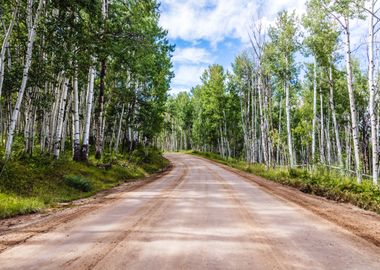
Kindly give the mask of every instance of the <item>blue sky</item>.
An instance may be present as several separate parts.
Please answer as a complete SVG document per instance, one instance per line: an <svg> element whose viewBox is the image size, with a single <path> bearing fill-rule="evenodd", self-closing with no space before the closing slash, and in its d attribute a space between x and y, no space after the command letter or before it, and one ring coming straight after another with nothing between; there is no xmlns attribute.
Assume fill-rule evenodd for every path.
<svg viewBox="0 0 380 270"><path fill-rule="evenodd" d="M226 69L230 69L231 64L236 56L245 49L249 47L249 40L248 33L250 26L258 17L264 26L268 26L274 23L276 15L280 10L295 10L298 16L304 14L306 0L272 0L268 1L260 0L161 0L161 14L160 23L162 27L168 30L168 36L171 42L176 45L176 49L173 59L175 77L172 82L171 89L171 93L177 93L181 91L188 91L193 87L200 83L200 77L204 70L210 65L215 63L223 65Z"/></svg>

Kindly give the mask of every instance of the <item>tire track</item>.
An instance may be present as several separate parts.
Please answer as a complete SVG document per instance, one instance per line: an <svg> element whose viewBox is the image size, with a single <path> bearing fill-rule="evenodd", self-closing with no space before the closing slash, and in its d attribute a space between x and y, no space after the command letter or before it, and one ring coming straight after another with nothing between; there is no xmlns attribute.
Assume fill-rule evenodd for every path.
<svg viewBox="0 0 380 270"><path fill-rule="evenodd" d="M93 269L116 248L118 247L120 243L125 241L135 233L140 232L139 228L149 226L150 224L154 224L155 220L157 219L161 212L165 210L165 205L166 201L170 196L184 181L188 173L188 167L183 163L183 169L180 176L176 179L172 180L173 182L163 190L154 198L149 201L137 212L135 216L139 218L125 231L115 239L112 242L112 244L100 250L93 256L94 258L90 262L74 261L81 264L81 269ZM62 265L65 267L73 267L71 263Z"/></svg>
<svg viewBox="0 0 380 270"><path fill-rule="evenodd" d="M272 241L264 235L258 235L257 230L260 226L255 220L250 212L236 195L233 189L229 183L221 176L208 165L205 164L205 166L208 170L222 186L228 195L227 197L236 205L238 205L237 209L241 218L250 228L252 232L248 237L253 242L261 242L259 243L265 247L272 252L266 252L262 255L266 257L265 261L270 262L269 266L273 269L290 269L289 267L284 266L285 257L282 256L282 252L276 248ZM273 261L277 262L275 268L274 268ZM263 238L265 240L260 240Z"/></svg>

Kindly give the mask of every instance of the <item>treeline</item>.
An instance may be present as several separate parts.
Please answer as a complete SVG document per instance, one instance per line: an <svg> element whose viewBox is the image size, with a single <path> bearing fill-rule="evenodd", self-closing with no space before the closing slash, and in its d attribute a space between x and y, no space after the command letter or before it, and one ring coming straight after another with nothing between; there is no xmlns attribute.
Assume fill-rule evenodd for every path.
<svg viewBox="0 0 380 270"><path fill-rule="evenodd" d="M90 153L94 153L99 160L105 152L110 153L128 152L140 144L146 145L151 144L161 128L163 120L162 114L172 76L171 69L171 54L174 48L166 38L167 32L158 25L159 16L158 3L154 0L93 0L71 1L49 0L1 0L0 5L0 40L1 44L0 67L0 149L6 159L23 155L48 154L58 158L65 152L71 151L75 160L87 160Z"/></svg>
<svg viewBox="0 0 380 270"><path fill-rule="evenodd" d="M278 14L275 24L267 29L262 26L259 20L253 24L250 32L251 48L237 57L232 65L232 72L227 72L219 65L210 66L201 77L202 83L187 93L180 93L168 101L165 119L165 128L160 141L163 148L172 150L189 149L218 153L224 157L242 158L251 163L264 163L267 168L281 166L315 168L319 166L336 170L348 175L353 173L360 184L363 176L370 178L377 184L379 167L379 129L380 125L379 112L378 79L379 69L376 45L379 17L375 1L330 1L310 0L307 4L307 13L299 19L294 12L284 11ZM367 25L365 46L359 48L366 57L355 58L351 42L352 36L350 25L354 20Z"/></svg>

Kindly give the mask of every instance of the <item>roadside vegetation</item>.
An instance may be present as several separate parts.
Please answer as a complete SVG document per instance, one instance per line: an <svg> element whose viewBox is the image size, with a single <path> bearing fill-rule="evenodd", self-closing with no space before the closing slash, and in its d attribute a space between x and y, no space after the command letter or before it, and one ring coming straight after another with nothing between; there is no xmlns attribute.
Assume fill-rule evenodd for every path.
<svg viewBox="0 0 380 270"><path fill-rule="evenodd" d="M93 195L100 191L114 187L123 183L137 179L158 171L167 166L169 162L163 158L159 150L139 148L134 151L129 155L125 156L119 156L118 159L106 159L99 161L93 158L84 163L73 161L69 156L56 160L52 159L48 156L24 157L1 164L0 187L0 218L5 218L21 214L26 214L36 212L46 208L55 206L59 203L68 202Z"/></svg>
<svg viewBox="0 0 380 270"><path fill-rule="evenodd" d="M250 173L281 184L293 187L303 192L323 197L339 202L350 203L363 209L373 211L380 214L380 187L374 184L370 181L363 181L360 185L352 178L342 176L332 171L328 171L322 167L318 168L313 171L297 168L271 168L267 169L264 164L250 164L245 161L232 158L224 158L217 154L213 153L207 153L196 151L191 151L189 153L209 159L234 168Z"/></svg>

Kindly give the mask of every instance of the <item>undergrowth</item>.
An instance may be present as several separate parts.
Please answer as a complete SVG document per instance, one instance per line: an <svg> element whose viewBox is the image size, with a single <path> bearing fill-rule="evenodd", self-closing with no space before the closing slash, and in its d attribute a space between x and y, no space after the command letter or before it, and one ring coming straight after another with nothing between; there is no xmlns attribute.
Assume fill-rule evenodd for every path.
<svg viewBox="0 0 380 270"><path fill-rule="evenodd" d="M336 201L341 202L350 203L363 209L373 211L380 214L380 187L374 185L369 181L364 181L359 185L354 179L337 174L337 173L319 168L312 172L302 169L273 168L267 169L263 164L249 164L246 162L234 159L224 159L219 155L212 153L204 153L193 150L192 154L204 157L218 162L240 170L260 176L278 183L296 188L303 192L312 194Z"/></svg>
<svg viewBox="0 0 380 270"><path fill-rule="evenodd" d="M167 165L168 161L162 157L161 153L157 150L151 149L139 149L126 156L120 156L112 158L105 156L100 162L91 157L87 163L77 162L73 161L69 155L58 160L54 160L50 156L38 155L31 157L20 157L0 164L0 218L4 218L22 214L33 213L62 202L69 202L81 198L88 197L102 190L109 189L122 183L146 176L147 175L156 172Z"/></svg>

